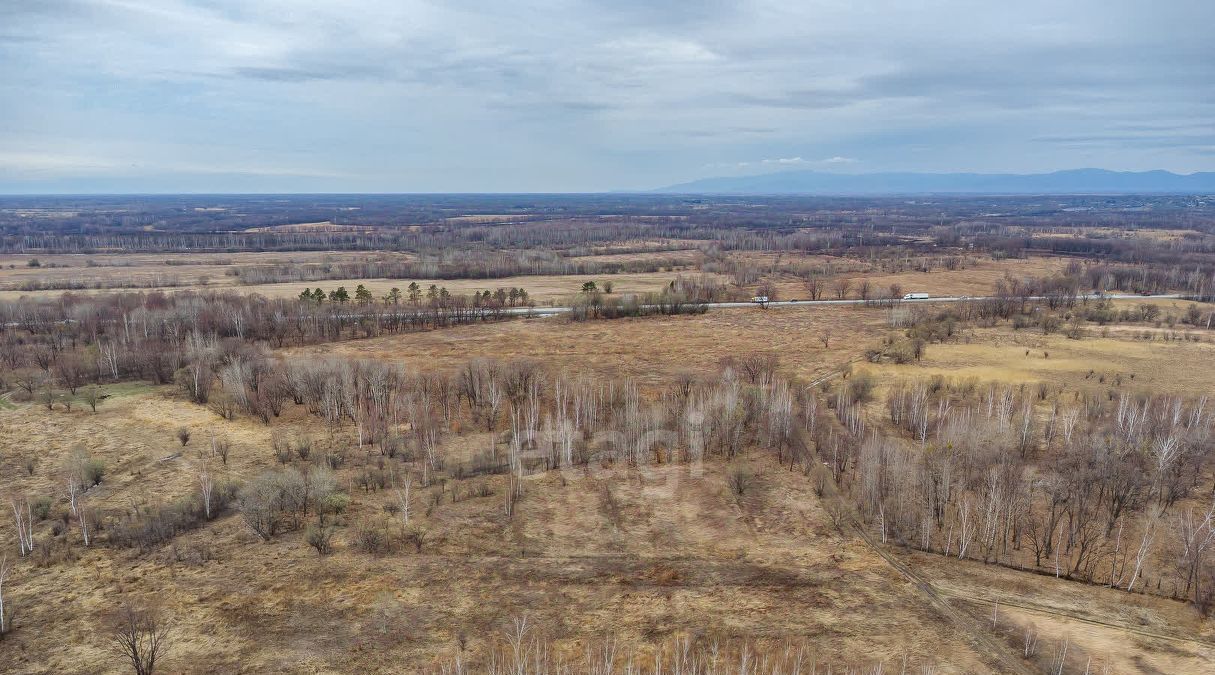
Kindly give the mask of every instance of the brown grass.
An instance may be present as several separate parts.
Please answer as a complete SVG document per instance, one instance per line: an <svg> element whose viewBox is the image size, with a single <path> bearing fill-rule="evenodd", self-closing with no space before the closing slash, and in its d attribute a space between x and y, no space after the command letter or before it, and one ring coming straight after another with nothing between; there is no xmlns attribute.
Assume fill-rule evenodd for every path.
<svg viewBox="0 0 1215 675"><path fill-rule="evenodd" d="M612 282L614 294L659 292L677 277L690 272L656 272L645 273L602 275L574 275L522 276L480 280L451 280L429 279L408 280L394 279L359 279L324 281L305 283L287 283L241 286L237 290L248 293L256 293L269 297L296 297L303 289L320 287L328 291L344 285L350 293L359 284L365 285L378 300L393 287L400 288L403 293L410 282L415 280L425 291L431 284L444 287L454 294L465 294L501 288L519 287L527 291L532 300L540 304L563 304L576 295L585 281Z"/></svg>
<svg viewBox="0 0 1215 675"><path fill-rule="evenodd" d="M856 308L807 307L713 310L701 315L645 318L579 323L557 317L465 326L434 332L387 337L302 348L287 352L315 357L328 355L389 360L414 368L453 368L475 356L536 358L550 367L630 376L645 384L664 385L679 371L709 371L725 358L746 356L758 352L777 354L787 372L807 380L827 374L844 362L858 358L866 346L880 339L885 314L881 311ZM832 333L828 348L819 340L824 331Z"/></svg>
<svg viewBox="0 0 1215 675"><path fill-rule="evenodd" d="M883 273L879 271L842 273L833 278L846 278L853 282L849 297L856 297L858 284L863 278L870 282L875 294L885 293L893 283L900 286L903 293L926 292L936 296L988 296L994 291L996 282L1008 275L1019 277L1048 275L1062 271L1068 261L1062 258L1038 258L1000 260L982 259L966 269L954 270L940 269L928 272ZM808 298L804 283L800 279L782 278L776 283L782 298ZM835 297L829 280L823 297Z"/></svg>
<svg viewBox="0 0 1215 675"><path fill-rule="evenodd" d="M158 279L176 278L181 285L167 290L179 290L184 287L200 288L199 281L203 276L209 279L208 288L237 287L238 279L226 273L239 266L274 265L290 265L369 260L402 260L412 258L407 254L353 252L268 252L264 253L215 253L105 254L0 255L0 299L14 299L21 296L56 296L64 292L60 290L25 292L14 291L25 281L82 280L101 281L114 286L146 286ZM35 268L27 266L30 258L37 258L43 266ZM97 264L90 267L89 260Z"/></svg>
<svg viewBox="0 0 1215 675"><path fill-rule="evenodd" d="M908 365L865 365L883 383L941 375L958 380L973 378L981 382L1035 383L1044 382L1073 391L1079 389L1101 392L1121 386L1122 390L1159 392L1195 396L1209 395L1211 388L1211 373L1215 371L1215 345L1207 335L1205 342L1179 341L1142 341L1129 339L1131 335L1140 333L1143 329L1126 327L1121 331L1110 331L1110 337L1100 337L1100 329L1088 329L1089 337L1079 340L1027 330L1016 333L1007 328L969 331L960 342L929 345L921 363Z"/></svg>
<svg viewBox="0 0 1215 675"><path fill-rule="evenodd" d="M52 262L63 267L28 268L28 258L0 260L0 300L12 300L22 297L58 297L64 290L26 291L14 290L25 280L96 279L120 286L138 286L140 290L158 278L175 277L181 285L160 288L166 292L221 290L275 297L297 297L303 289L321 288L327 291L343 286L352 293L359 284L365 285L378 300L394 287L404 290L412 280L425 289L432 284L446 288L455 295L514 287L526 289L533 301L542 304L562 304L578 293L585 281L612 282L614 294L659 292L678 276L701 275L696 270L602 275L562 275L522 276L492 279L346 279L245 285L239 284L237 277L225 275L237 265L296 264L377 259L393 255L288 253L284 254L187 254L196 262L231 260L233 265L213 264L171 265L164 262L175 258L172 254L121 257L122 266L85 267L85 257L67 256L38 257L45 265ZM77 291L83 293L114 292L114 288ZM87 259L104 260L106 256L88 256ZM199 284L201 276L210 279L206 285ZM710 275L725 284L725 277ZM648 254L635 254L627 257L644 256Z"/></svg>
<svg viewBox="0 0 1215 675"><path fill-rule="evenodd" d="M1201 672L1215 659L1215 622L1202 619L1191 606L1159 597L1131 594L1122 591L1022 573L1018 571L911 551L904 559L955 603L989 622L994 612L998 624L1009 620L1034 627L1041 636L1044 651L1046 642L1068 639L1094 659L1091 672L1101 672L1101 666L1109 665L1111 673L1152 672L1170 673Z"/></svg>

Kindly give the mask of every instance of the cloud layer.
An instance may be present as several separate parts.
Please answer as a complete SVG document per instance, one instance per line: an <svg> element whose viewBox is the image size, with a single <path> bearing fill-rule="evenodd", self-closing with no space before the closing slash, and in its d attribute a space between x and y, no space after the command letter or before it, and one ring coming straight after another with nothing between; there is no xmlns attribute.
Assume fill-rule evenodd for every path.
<svg viewBox="0 0 1215 675"><path fill-rule="evenodd" d="M796 167L843 171L1039 171L1081 166L1188 171L1215 169L1215 48L1206 31L1215 21L1215 3L1199 0L1089 0L994 3L983 0L774 1L420 0L44 0L0 6L0 191L90 190L203 191L567 191L649 187L717 173L747 173Z"/></svg>

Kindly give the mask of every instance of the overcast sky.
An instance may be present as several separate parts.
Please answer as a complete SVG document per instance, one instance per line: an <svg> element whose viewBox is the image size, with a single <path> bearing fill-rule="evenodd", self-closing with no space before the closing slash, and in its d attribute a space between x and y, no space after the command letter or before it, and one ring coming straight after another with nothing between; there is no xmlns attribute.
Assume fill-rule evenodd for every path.
<svg viewBox="0 0 1215 675"><path fill-rule="evenodd" d="M853 172L896 170L1031 172L1091 166L1124 170L1163 169L1186 172L1215 169L1215 9L1213 0L850 0L535 0L341 0L0 0L0 192L91 191L589 191L654 187L701 177L800 169Z"/></svg>

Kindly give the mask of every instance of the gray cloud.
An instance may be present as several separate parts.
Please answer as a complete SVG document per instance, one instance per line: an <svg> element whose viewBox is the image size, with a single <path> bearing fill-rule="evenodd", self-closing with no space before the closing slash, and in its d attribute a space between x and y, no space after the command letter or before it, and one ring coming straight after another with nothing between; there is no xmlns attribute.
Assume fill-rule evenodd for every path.
<svg viewBox="0 0 1215 675"><path fill-rule="evenodd" d="M0 94L8 105L0 121L0 146L7 151L0 192L35 189L50 176L61 183L110 172L107 187L126 174L138 189L135 167L155 167L158 185L170 185L177 173L185 190L204 167L281 174L281 188L329 180L333 190L590 190L674 183L728 166L763 172L791 165L755 159L864 157L864 170L1032 171L1095 165L1118 169L1211 170L1215 111L1215 49L1206 32L1215 18L1215 4L1201 0L1073 0L1031 0L1005 5L974 0L873 0L862 9L832 0L783 1L491 0L49 0L0 6Z"/></svg>

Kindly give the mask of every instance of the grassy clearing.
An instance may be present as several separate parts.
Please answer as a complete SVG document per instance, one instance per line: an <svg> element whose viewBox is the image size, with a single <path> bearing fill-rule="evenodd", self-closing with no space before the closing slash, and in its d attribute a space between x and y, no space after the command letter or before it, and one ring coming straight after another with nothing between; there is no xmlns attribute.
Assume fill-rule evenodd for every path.
<svg viewBox="0 0 1215 675"><path fill-rule="evenodd" d="M888 291L891 285L898 285L903 293L916 292L926 292L936 296L984 296L993 293L996 282L1008 275L1016 277L1048 275L1062 270L1069 261L1061 258L1030 258L1026 259L996 260L984 259L965 269L955 270L940 269L929 272L874 273L852 272L837 275L852 281L851 297L855 297L858 283L864 279L868 279L876 295ZM806 298L807 294L802 280L789 278L777 280L777 287L782 298ZM823 297L833 297L832 283L828 280Z"/></svg>
<svg viewBox="0 0 1215 675"><path fill-rule="evenodd" d="M1211 372L1215 372L1215 346L1212 342L1150 341L1130 340L1128 333L1137 333L1139 329L1128 329L1127 334L1111 333L1111 337L1089 337L1079 340L1027 331L1017 332L1005 329L970 331L961 342L929 345L921 363L905 365L865 365L882 382L920 379L939 375L958 380L973 378L981 382L1027 383L1043 382L1071 390L1103 391L1118 386L1134 391L1144 390L1195 396L1209 395L1212 388Z"/></svg>
<svg viewBox="0 0 1215 675"><path fill-rule="evenodd" d="M455 280L429 279L357 279L324 281L305 283L285 283L241 286L237 290L247 293L257 293L267 297L296 297L306 288L319 287L328 291L344 285L351 294L357 285L364 284L378 300L394 287L404 290L412 280L425 290L431 285L446 287L452 294L469 294L480 291L514 287L523 288L535 303L553 305L563 304L576 295L585 281L612 282L614 294L659 292L678 276L699 273L692 271L601 275L574 275L520 276L495 279Z"/></svg>
<svg viewBox="0 0 1215 675"><path fill-rule="evenodd" d="M454 368L475 355L503 358L532 357L554 368L583 369L606 374L625 374L644 384L667 385L677 372L712 370L721 360L760 352L777 354L787 371L809 381L834 370L841 363L859 358L865 347L881 339L885 317L884 311L858 308L795 307L764 310L754 309L710 311L703 315L660 317L572 323L560 317L465 326L433 332L411 334L294 349L286 353L322 357L331 355L390 360L414 368ZM823 334L830 334L826 347L822 341Z"/></svg>
<svg viewBox="0 0 1215 675"><path fill-rule="evenodd" d="M614 294L659 292L678 276L700 275L696 270L628 274L523 276L496 279L456 280L428 279L348 279L244 285L237 285L233 277L211 277L211 283L203 287L191 281L204 273L192 267L179 268L184 285L162 288L165 292L220 290L259 295L275 298L297 298L302 291L319 287L329 292L343 285L351 294L360 283L367 287L376 299L383 297L393 287L405 290L412 280L425 289L432 285L446 287L452 294L468 294L485 290L516 287L526 290L534 302L543 305L562 305L576 295L585 281L612 282ZM65 291L55 290L27 292L0 290L0 300L12 300L22 297L57 297ZM115 292L112 290L88 290L72 292L91 293ZM725 277L710 275L725 283ZM0 275L0 288L6 285Z"/></svg>
<svg viewBox="0 0 1215 675"><path fill-rule="evenodd" d="M271 253L214 253L104 254L0 255L0 299L14 299L23 295L34 296L48 295L54 297L63 294L63 290L27 292L13 291L24 281L100 281L116 287L128 286L147 287L164 278L176 279L180 285L169 289L200 288L199 279L205 276L208 280L207 288L225 288L237 286L237 278L226 274L236 266L269 265L290 265L384 259L394 260L411 258L405 254L354 252L275 252ZM31 258L38 258L41 267L28 267Z"/></svg>

